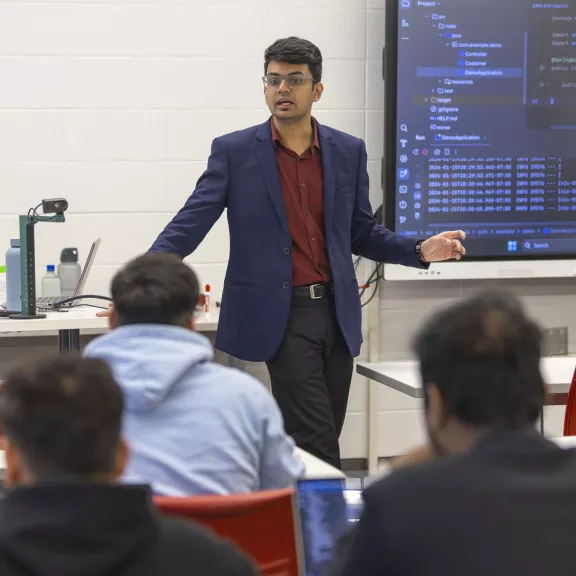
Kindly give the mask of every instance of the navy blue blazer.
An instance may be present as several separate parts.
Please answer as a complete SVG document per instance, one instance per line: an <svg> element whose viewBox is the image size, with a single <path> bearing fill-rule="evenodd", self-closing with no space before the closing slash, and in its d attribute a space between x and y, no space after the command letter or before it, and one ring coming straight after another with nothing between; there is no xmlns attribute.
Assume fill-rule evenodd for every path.
<svg viewBox="0 0 576 576"><path fill-rule="evenodd" d="M291 241L269 121L263 124L214 139L207 168L187 202L156 240L150 251L175 253L184 258L195 250L226 208L230 235L230 256L224 285L216 344L216 348L247 361L266 361L274 356L283 338L290 308L292 271ZM322 163L326 242L335 290L335 302L338 321L351 355L358 356L362 342L360 297L352 259L353 254L373 260L420 267L415 251L416 240L395 235L374 221L369 198L366 146L362 140L334 129L318 124Z"/></svg>

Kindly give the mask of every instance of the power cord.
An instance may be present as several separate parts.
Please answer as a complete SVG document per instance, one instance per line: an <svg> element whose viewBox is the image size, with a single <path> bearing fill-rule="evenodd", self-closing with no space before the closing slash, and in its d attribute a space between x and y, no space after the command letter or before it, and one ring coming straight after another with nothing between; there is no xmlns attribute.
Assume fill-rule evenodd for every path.
<svg viewBox="0 0 576 576"><path fill-rule="evenodd" d="M109 310L109 308L108 307L100 306L89 304L83 304L82 307L88 307L97 309L102 310Z"/></svg>
<svg viewBox="0 0 576 576"><path fill-rule="evenodd" d="M80 300L87 299L101 300L105 301L112 302L112 298L106 296L96 295L79 295L62 300L52 307L54 309L60 308L69 303ZM96 306L90 305L86 305L94 307Z"/></svg>
<svg viewBox="0 0 576 576"><path fill-rule="evenodd" d="M32 219L32 221L34 224L38 222L37 217L38 219L39 215L37 211L42 205L42 203L40 203L34 208L30 208L28 212L28 218ZM57 214L53 216L43 221L48 221L56 219L58 215Z"/></svg>
<svg viewBox="0 0 576 576"><path fill-rule="evenodd" d="M377 264L367 281L359 288L361 300L370 288L371 292L369 298L360 305L365 308L378 294L380 281L383 280L383 263L377 263ZM383 205L381 205L374 213L374 217L377 223L382 224L383 218ZM363 257L358 257L354 262L354 267L357 272L359 264Z"/></svg>

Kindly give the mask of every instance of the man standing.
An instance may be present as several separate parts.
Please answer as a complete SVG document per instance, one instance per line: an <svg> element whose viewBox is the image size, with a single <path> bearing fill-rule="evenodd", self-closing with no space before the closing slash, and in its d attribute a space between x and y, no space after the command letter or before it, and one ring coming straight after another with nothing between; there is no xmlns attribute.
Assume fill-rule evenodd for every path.
<svg viewBox="0 0 576 576"><path fill-rule="evenodd" d="M194 251L226 208L230 232L230 257L225 281L216 347L242 360L267 362L274 395L282 412L286 429L298 446L333 465L340 466L338 439L344 422L353 366L353 357L359 354L361 342L361 311L358 286L352 262L352 254L375 260L418 267L430 262L462 257L465 251L461 243L462 231L448 232L424 241L396 236L375 222L370 206L366 148L362 140L319 124L311 117L312 106L323 96L321 51L309 41L293 37L277 41L265 51L264 96L273 118L266 123L214 139L207 169L190 198L153 245L152 251L173 252L184 258Z"/></svg>

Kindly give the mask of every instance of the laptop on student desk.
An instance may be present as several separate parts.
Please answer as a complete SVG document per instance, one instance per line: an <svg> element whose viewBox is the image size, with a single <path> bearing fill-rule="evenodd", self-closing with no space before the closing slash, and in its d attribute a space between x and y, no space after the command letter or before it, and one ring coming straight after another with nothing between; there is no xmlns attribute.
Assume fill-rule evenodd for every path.
<svg viewBox="0 0 576 576"><path fill-rule="evenodd" d="M334 478L324 479L302 479L298 481L297 490L301 523L305 576L327 576L332 565L337 548L341 539L353 526L358 519L362 508L362 498L360 490L346 490L346 479Z"/></svg>
<svg viewBox="0 0 576 576"><path fill-rule="evenodd" d="M93 242L79 280L75 290L74 297L77 297L83 295L83 291L89 274L97 253L101 241L100 237ZM36 307L41 310L48 310L58 308L67 308L82 305L81 300L74 300L70 302L64 302L70 299L67 297L41 297L36 299Z"/></svg>

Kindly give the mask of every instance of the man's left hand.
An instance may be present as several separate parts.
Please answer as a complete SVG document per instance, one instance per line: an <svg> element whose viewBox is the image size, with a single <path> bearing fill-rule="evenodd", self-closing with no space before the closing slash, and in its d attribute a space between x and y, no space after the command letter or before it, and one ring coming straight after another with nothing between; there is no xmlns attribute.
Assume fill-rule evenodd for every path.
<svg viewBox="0 0 576 576"><path fill-rule="evenodd" d="M422 257L427 263L444 261L452 259L459 260L467 253L460 240L465 240L466 234L461 230L444 232L429 238L421 244L421 253Z"/></svg>

